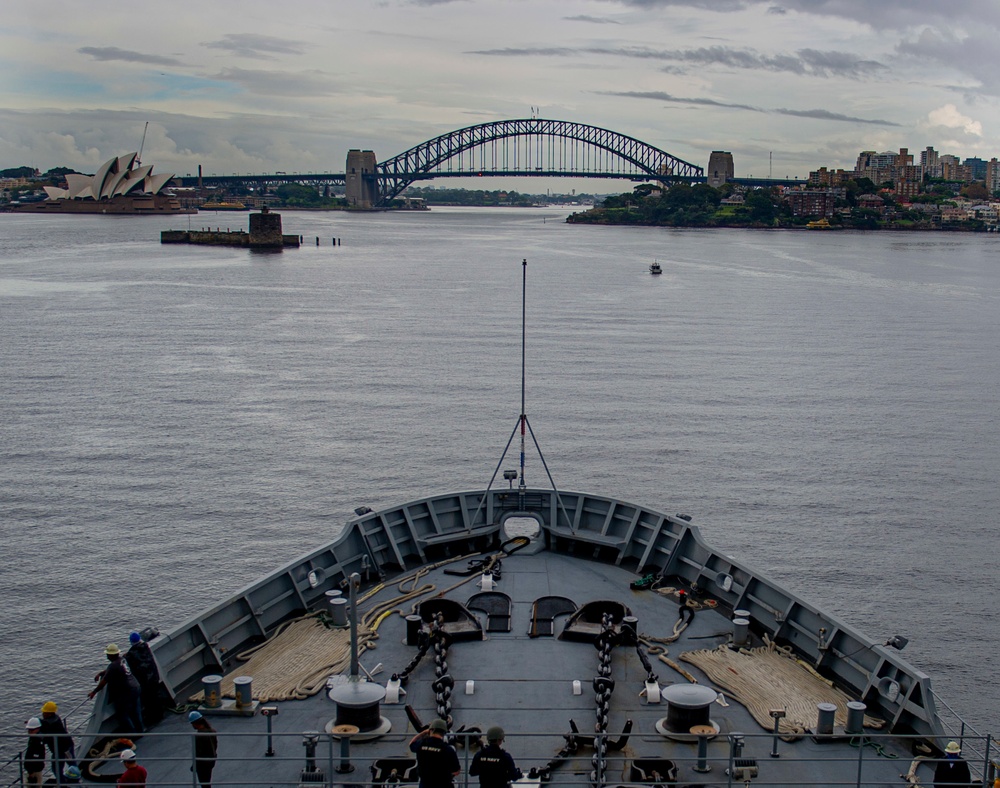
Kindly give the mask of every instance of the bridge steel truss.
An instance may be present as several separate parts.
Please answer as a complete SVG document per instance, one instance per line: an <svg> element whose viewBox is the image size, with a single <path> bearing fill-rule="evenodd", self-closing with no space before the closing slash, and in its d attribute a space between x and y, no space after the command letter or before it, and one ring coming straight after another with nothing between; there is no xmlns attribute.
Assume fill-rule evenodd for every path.
<svg viewBox="0 0 1000 788"><path fill-rule="evenodd" d="M703 169L634 138L602 128L575 122L529 118L498 121L462 128L426 141L392 158L377 164L377 201L383 206L415 181L442 176L512 175L542 177L555 176L617 178L636 180L654 180L666 183L681 180L691 181L703 179Z"/></svg>

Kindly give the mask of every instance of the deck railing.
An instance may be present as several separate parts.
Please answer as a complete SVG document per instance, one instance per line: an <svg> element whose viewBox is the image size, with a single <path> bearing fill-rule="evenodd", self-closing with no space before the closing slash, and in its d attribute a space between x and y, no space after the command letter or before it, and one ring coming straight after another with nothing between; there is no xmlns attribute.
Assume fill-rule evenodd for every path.
<svg viewBox="0 0 1000 788"><path fill-rule="evenodd" d="M596 774L591 748L583 747L559 761L555 754L565 740L563 733L537 732L508 733L504 744L525 776L517 785L538 785L545 782L567 788L663 786L668 783L722 786L815 786L819 778L824 786L864 788L894 784L931 785L936 757L900 755L900 744L907 745L906 737L867 733L848 739L841 734L829 737L840 744L810 754L767 733L738 733L680 742L653 736L634 737L630 749L643 755L608 752L600 774ZM379 761L412 758L407 746L413 732L380 736L376 758L368 744L317 732L219 732L219 754L211 783L214 788L264 786L297 788L306 784L358 788L380 784L392 785L394 780L374 779ZM200 788L195 770L194 736L190 733L149 733L136 740L137 759L149 771L148 783L159 788ZM967 735L962 744L975 785L991 786L998 772L996 744L990 736ZM0 751L13 754L0 763L0 788L28 786L19 752L27 737L1 734ZM478 787L478 778L467 775L480 733L453 736L462 768L454 788ZM113 783L122 769L115 751L94 770L78 759L85 776L97 774L99 782ZM637 760L651 758L672 762L677 774L672 781L662 774L641 776L633 767ZM539 739L553 741L553 758L528 757L518 754L526 749L537 751ZM415 770L395 779L401 786L416 785ZM52 777L51 764L46 765L43 781ZM64 786L79 782L63 780Z"/></svg>

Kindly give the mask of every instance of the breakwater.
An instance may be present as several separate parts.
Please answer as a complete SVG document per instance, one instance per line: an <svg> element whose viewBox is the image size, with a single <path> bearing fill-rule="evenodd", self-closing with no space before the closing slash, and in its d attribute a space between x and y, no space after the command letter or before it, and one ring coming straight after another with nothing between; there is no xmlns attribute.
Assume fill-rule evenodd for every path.
<svg viewBox="0 0 1000 788"><path fill-rule="evenodd" d="M276 213L271 213L266 206L259 213L249 214L249 232L242 230L227 230L204 228L197 230L166 230L161 232L161 244L186 244L232 246L254 248L265 248L300 247L300 239L298 235L282 235L281 215Z"/></svg>

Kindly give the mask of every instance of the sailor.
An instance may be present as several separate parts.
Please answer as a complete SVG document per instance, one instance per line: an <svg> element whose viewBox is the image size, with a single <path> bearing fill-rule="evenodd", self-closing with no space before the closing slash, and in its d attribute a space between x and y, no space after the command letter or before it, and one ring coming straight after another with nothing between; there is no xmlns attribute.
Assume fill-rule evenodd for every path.
<svg viewBox="0 0 1000 788"><path fill-rule="evenodd" d="M195 756L195 769L198 780L203 788L211 788L211 776L216 763L218 748L218 738L215 730L199 711L195 710L188 715L188 720L196 732L194 748Z"/></svg>
<svg viewBox="0 0 1000 788"><path fill-rule="evenodd" d="M74 744L64 721L58 713L58 706L55 702L50 700L42 705L41 710L40 731L44 742L51 752L51 763L53 775L56 779L57 784L65 783L64 772L67 768L76 766Z"/></svg>
<svg viewBox="0 0 1000 788"><path fill-rule="evenodd" d="M118 722L119 732L130 733L141 733L143 729L141 706L141 692L139 683L133 675L128 664L122 657L119 647L111 642L104 651L109 663L108 667L96 675L94 680L100 683L87 696L92 699L103 688L107 686L109 699L114 707Z"/></svg>
<svg viewBox="0 0 1000 788"><path fill-rule="evenodd" d="M419 779L419 788L451 788L455 777L460 773L461 768L455 748L444 740L444 735L447 731L447 723L441 719L435 719L422 731L416 734L409 744L410 751L416 754Z"/></svg>
<svg viewBox="0 0 1000 788"><path fill-rule="evenodd" d="M23 755L22 763L27 777L27 786L40 786L42 782L42 774L45 764L46 750L44 737L40 734L41 722L38 717L32 717L26 722L25 726L28 733L28 743Z"/></svg>
<svg viewBox="0 0 1000 788"><path fill-rule="evenodd" d="M139 632L134 631L129 634L130 648L126 653L124 659L140 686L141 696L141 706L143 722L149 725L154 724L162 718L162 705L159 698L160 686L160 679L158 669L149 645L144 640Z"/></svg>
<svg viewBox="0 0 1000 788"><path fill-rule="evenodd" d="M477 752L472 761L469 771L469 776L478 776L481 788L507 788L511 782L521 778L523 773L517 767L511 755L502 748L505 735L503 729L498 726L492 726L487 731L486 737L488 743L486 747Z"/></svg>
<svg viewBox="0 0 1000 788"><path fill-rule="evenodd" d="M945 759L940 761L936 766L934 774L934 782L935 788L957 784L962 785L971 785L971 773L967 762L962 758L960 745L954 741L950 741L945 747Z"/></svg>
<svg viewBox="0 0 1000 788"><path fill-rule="evenodd" d="M135 788L146 788L147 770L137 763L137 759L136 752L132 749L127 749L120 752L120 757L125 767L124 773L117 779L117 786L131 786Z"/></svg>

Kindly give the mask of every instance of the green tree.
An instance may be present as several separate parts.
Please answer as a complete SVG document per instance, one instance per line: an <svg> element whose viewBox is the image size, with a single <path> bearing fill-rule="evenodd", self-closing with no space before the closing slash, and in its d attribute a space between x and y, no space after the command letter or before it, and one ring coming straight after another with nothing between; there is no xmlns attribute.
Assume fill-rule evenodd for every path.
<svg viewBox="0 0 1000 788"><path fill-rule="evenodd" d="M774 224L776 213L775 205L770 195L763 190L757 189L747 194L743 208L752 223L770 226Z"/></svg>
<svg viewBox="0 0 1000 788"><path fill-rule="evenodd" d="M320 204L321 198L317 190L311 187L299 184L290 183L279 186L275 191L276 196L287 206L293 206L312 207Z"/></svg>
<svg viewBox="0 0 1000 788"><path fill-rule="evenodd" d="M26 166L25 166L0 170L0 177L5 178L31 178L35 177L35 168Z"/></svg>

